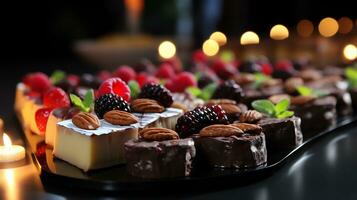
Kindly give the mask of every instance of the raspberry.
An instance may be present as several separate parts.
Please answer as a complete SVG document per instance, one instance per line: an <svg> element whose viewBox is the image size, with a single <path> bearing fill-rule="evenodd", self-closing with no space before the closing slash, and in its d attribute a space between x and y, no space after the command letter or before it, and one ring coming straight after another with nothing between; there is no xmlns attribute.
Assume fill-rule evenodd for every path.
<svg viewBox="0 0 357 200"><path fill-rule="evenodd" d="M52 110L54 110L51 108L44 108L37 110L35 114L35 118L36 124L39 130L42 135L45 133L48 119Z"/></svg>
<svg viewBox="0 0 357 200"><path fill-rule="evenodd" d="M126 83L119 78L111 78L109 79L108 79L101 84L98 90L98 97L99 97L105 94L112 93L110 94L115 94L122 97L125 101L129 101L130 99L130 90Z"/></svg>
<svg viewBox="0 0 357 200"><path fill-rule="evenodd" d="M70 101L67 94L60 88L58 87L54 87L44 94L43 101L44 105L49 108L54 108L69 107L70 105Z"/></svg>
<svg viewBox="0 0 357 200"><path fill-rule="evenodd" d="M175 72L173 68L170 64L166 63L162 63L156 73L156 77L164 79L170 79L175 76Z"/></svg>
<svg viewBox="0 0 357 200"><path fill-rule="evenodd" d="M244 94L242 88L233 80L229 80L220 84L215 91L212 98L215 99L230 99L234 100L238 103L241 101L244 96Z"/></svg>
<svg viewBox="0 0 357 200"><path fill-rule="evenodd" d="M181 72L183 68L182 63L180 59L176 57L173 57L169 59L166 59L164 63L166 63L172 66L175 72L178 73L176 72Z"/></svg>
<svg viewBox="0 0 357 200"><path fill-rule="evenodd" d="M115 94L104 94L95 101L95 105L94 108L95 112L99 118L103 118L104 114L109 111L114 110L120 110L128 112L130 112L130 108L128 103L121 97Z"/></svg>
<svg viewBox="0 0 357 200"><path fill-rule="evenodd" d="M287 71L289 71L293 69L293 64L288 60L283 60L276 62L274 67L275 67L276 70Z"/></svg>
<svg viewBox="0 0 357 200"><path fill-rule="evenodd" d="M169 107L172 105L173 101L173 99L170 91L161 85L159 84L157 84L150 83L143 86L140 95L139 93L139 98L146 98L153 99L157 101L165 107Z"/></svg>
<svg viewBox="0 0 357 200"><path fill-rule="evenodd" d="M228 124L228 119L226 115L224 110L218 105L214 105L210 106L198 107L191 111L187 112L177 120L177 123L175 129L182 138L187 137L188 137L193 134L197 133L203 128L210 125L215 124Z"/></svg>
<svg viewBox="0 0 357 200"><path fill-rule="evenodd" d="M196 62L206 63L207 61L207 57L203 52L202 50L197 50L193 52L192 57L193 61Z"/></svg>
<svg viewBox="0 0 357 200"><path fill-rule="evenodd" d="M118 67L114 72L113 75L114 77L118 77L120 78L127 83L131 80L135 79L136 75L136 73L131 67L127 66L122 66Z"/></svg>
<svg viewBox="0 0 357 200"><path fill-rule="evenodd" d="M103 70L99 72L98 71L97 76L100 80L104 81L112 77L112 75L109 71L105 70Z"/></svg>
<svg viewBox="0 0 357 200"><path fill-rule="evenodd" d="M137 74L136 80L141 88L142 87L146 84L149 83L158 83L160 82L159 79L158 79L155 77L149 75L143 72L141 73L138 75Z"/></svg>
<svg viewBox="0 0 357 200"><path fill-rule="evenodd" d="M219 59L218 59L213 63L212 68L220 78L225 80L229 78L234 75L237 71L236 67L231 63L226 63Z"/></svg>
<svg viewBox="0 0 357 200"><path fill-rule="evenodd" d="M271 75L273 71L273 70L272 66L268 63L262 63L261 66L261 72L265 74L266 75Z"/></svg>
<svg viewBox="0 0 357 200"><path fill-rule="evenodd" d="M39 72L35 72L37 73L32 73L25 76L23 80L23 83L29 87L30 87L31 90L38 92L42 94L48 90L52 85L47 75L43 73Z"/></svg>
<svg viewBox="0 0 357 200"><path fill-rule="evenodd" d="M184 92L187 87L193 86L193 87L197 86L197 82L193 74L189 72L183 72L179 74L173 79L173 88L172 88L174 92Z"/></svg>
<svg viewBox="0 0 357 200"><path fill-rule="evenodd" d="M69 74L67 77L68 82L72 82L70 83L76 86L78 86L80 82L80 80L79 76L73 74Z"/></svg>

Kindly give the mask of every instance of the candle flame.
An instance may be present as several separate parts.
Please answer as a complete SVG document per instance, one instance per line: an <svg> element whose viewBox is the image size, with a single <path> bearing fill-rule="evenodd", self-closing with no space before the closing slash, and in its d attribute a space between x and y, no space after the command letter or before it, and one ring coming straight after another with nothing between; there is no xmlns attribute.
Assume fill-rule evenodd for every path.
<svg viewBox="0 0 357 200"><path fill-rule="evenodd" d="M3 135L3 142L5 147L7 148L11 148L12 144L10 137L5 133Z"/></svg>

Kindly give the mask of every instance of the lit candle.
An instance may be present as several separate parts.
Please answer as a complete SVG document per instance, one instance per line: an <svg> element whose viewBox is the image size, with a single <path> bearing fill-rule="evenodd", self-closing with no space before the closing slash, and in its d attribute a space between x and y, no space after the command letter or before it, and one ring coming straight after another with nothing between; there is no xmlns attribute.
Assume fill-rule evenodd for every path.
<svg viewBox="0 0 357 200"><path fill-rule="evenodd" d="M12 145L11 140L8 135L4 133L3 136L3 140L4 146L0 146L0 163L6 163L13 162L21 160L25 158L25 151L24 147L17 145Z"/></svg>

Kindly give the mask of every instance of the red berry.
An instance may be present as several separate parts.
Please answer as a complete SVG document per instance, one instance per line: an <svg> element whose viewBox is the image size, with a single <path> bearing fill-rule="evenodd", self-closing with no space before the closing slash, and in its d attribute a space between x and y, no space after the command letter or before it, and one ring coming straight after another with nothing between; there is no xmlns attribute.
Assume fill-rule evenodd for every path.
<svg viewBox="0 0 357 200"><path fill-rule="evenodd" d="M109 71L105 70L100 71L97 75L97 76L100 80L104 81L112 77L112 75Z"/></svg>
<svg viewBox="0 0 357 200"><path fill-rule="evenodd" d="M35 118L36 124L39 130L42 135L45 133L48 119L52 110L54 110L51 108L44 108L37 110L35 114Z"/></svg>
<svg viewBox="0 0 357 200"><path fill-rule="evenodd" d="M27 95L27 96L36 98L40 98L41 100L41 93L34 91L30 91Z"/></svg>
<svg viewBox="0 0 357 200"><path fill-rule="evenodd" d="M72 83L71 84L71 85L78 86L80 81L80 80L79 76L73 74L69 74L67 77L68 82Z"/></svg>
<svg viewBox="0 0 357 200"><path fill-rule="evenodd" d="M148 83L158 83L160 82L159 79L158 79L155 77L149 75L143 72L141 72L141 73L137 75L136 80L138 83L140 87L141 87Z"/></svg>
<svg viewBox="0 0 357 200"><path fill-rule="evenodd" d="M110 94L115 94L122 97L124 100L129 101L130 101L130 90L126 83L121 79L119 78L112 78L108 79L101 84L98 90L97 97L99 97L105 94L112 93Z"/></svg>
<svg viewBox="0 0 357 200"><path fill-rule="evenodd" d="M266 75L271 75L273 71L273 70L272 66L268 63L261 63L260 66L261 64L261 69L262 73L264 73Z"/></svg>
<svg viewBox="0 0 357 200"><path fill-rule="evenodd" d="M70 101L67 94L62 89L58 87L54 87L45 93L43 100L44 105L49 108L56 108L69 107L70 105Z"/></svg>
<svg viewBox="0 0 357 200"><path fill-rule="evenodd" d="M172 92L176 92L176 89L175 88L172 80L168 80L166 81L164 86L169 90Z"/></svg>
<svg viewBox="0 0 357 200"><path fill-rule="evenodd" d="M182 72L175 77L173 81L174 92L184 92L187 87L193 86L197 86L197 82L193 74L189 72Z"/></svg>
<svg viewBox="0 0 357 200"><path fill-rule="evenodd" d="M202 50L196 50L194 53L193 51L192 58L194 62L199 62L206 63L207 61L207 57L203 52Z"/></svg>
<svg viewBox="0 0 357 200"><path fill-rule="evenodd" d="M127 83L131 80L135 79L136 75L136 73L131 67L127 66L121 66L115 70L113 74L114 77L118 77L120 78Z"/></svg>
<svg viewBox="0 0 357 200"><path fill-rule="evenodd" d="M173 68L170 64L166 63L162 63L156 73L156 77L164 79L169 79L175 76L175 72Z"/></svg>
<svg viewBox="0 0 357 200"><path fill-rule="evenodd" d="M32 73L25 76L23 80L24 84L30 87L31 89L32 90L41 93L41 94L47 91L52 85L47 75L43 73L39 72L35 72L37 73Z"/></svg>
<svg viewBox="0 0 357 200"><path fill-rule="evenodd" d="M173 68L175 72L179 72L182 71L182 63L180 59L176 57L175 57L165 60L165 63L170 64Z"/></svg>
<svg viewBox="0 0 357 200"><path fill-rule="evenodd" d="M293 70L293 66L291 62L288 60L280 60L282 61L277 61L279 62L275 63L275 69L277 70L288 71Z"/></svg>
<svg viewBox="0 0 357 200"><path fill-rule="evenodd" d="M215 72L220 78L225 80L226 79L230 78L232 76L236 73L237 73L237 68L231 63L226 63L219 59L216 59L212 65L212 68Z"/></svg>

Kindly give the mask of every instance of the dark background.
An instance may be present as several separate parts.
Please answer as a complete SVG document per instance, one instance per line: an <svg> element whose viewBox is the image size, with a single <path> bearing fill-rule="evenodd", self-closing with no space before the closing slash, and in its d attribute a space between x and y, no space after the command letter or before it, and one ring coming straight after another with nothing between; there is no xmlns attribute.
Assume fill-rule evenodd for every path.
<svg viewBox="0 0 357 200"><path fill-rule="evenodd" d="M102 0L98 1L76 0L72 1L62 0L38 0L34 1L9 1L1 4L1 41L3 52L2 61L13 63L22 60L36 60L69 59L74 58L71 48L74 41L85 38L96 38L114 32L126 32L124 3L120 0ZM357 19L356 5L355 1L347 0L340 0L331 2L320 0L270 1L252 0L224 0L222 6L221 15L216 29L223 31L231 37L235 37L247 29L253 30L266 36L269 29L274 23L282 23L293 28L299 20L306 18L312 20L316 25L323 17L330 16L337 18L344 16ZM175 35L175 29L176 13L174 9L175 0L145 0L145 4L141 29L144 33L156 35ZM194 38L197 44L201 42L205 36L199 31L202 20L199 16L204 1L193 1L194 29Z"/></svg>

